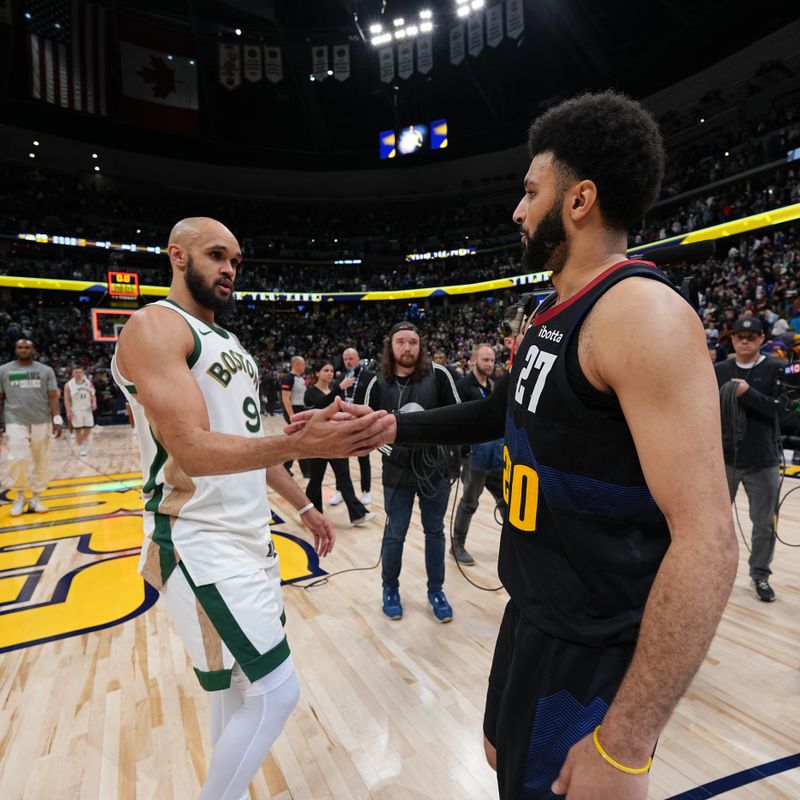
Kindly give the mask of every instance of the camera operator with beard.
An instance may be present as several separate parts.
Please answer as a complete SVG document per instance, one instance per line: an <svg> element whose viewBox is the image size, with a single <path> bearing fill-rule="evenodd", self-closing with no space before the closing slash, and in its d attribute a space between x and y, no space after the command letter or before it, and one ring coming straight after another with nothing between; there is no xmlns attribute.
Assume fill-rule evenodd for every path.
<svg viewBox="0 0 800 800"><path fill-rule="evenodd" d="M442 455L433 448L396 445L383 449L383 472L384 502L387 518L382 549L383 613L391 619L401 619L403 612L399 591L399 575L401 570L403 547L409 524L415 495L419 498L420 514L425 537L425 555L428 601L437 620L449 623L454 613L443 591L445 546L444 519L450 492L450 485L445 466L436 462ZM399 322L391 328L382 356L380 373L367 386L364 403L370 407L399 413L431 409L461 403L452 377L447 370L431 361L417 327L409 322Z"/></svg>

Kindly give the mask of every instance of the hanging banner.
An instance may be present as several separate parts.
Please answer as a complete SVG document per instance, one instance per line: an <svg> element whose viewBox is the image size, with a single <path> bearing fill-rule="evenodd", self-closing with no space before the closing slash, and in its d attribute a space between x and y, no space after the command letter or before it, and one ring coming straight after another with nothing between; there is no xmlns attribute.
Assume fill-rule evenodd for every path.
<svg viewBox="0 0 800 800"><path fill-rule="evenodd" d="M452 64L457 65L463 61L464 57L464 27L462 22L450 29L450 59Z"/></svg>
<svg viewBox="0 0 800 800"><path fill-rule="evenodd" d="M506 32L508 37L512 39L518 39L524 31L524 17L523 0L507 0L506 5Z"/></svg>
<svg viewBox="0 0 800 800"><path fill-rule="evenodd" d="M321 81L327 77L328 65L328 46L314 46L312 49L312 71L316 80Z"/></svg>
<svg viewBox="0 0 800 800"><path fill-rule="evenodd" d="M272 83L276 83L281 81L283 77L282 60L281 48L268 45L264 45L264 62L266 79Z"/></svg>
<svg viewBox="0 0 800 800"><path fill-rule="evenodd" d="M242 82L242 71L241 48L238 44L219 43L219 79L221 84L230 90L238 88Z"/></svg>
<svg viewBox="0 0 800 800"><path fill-rule="evenodd" d="M432 68L432 38L431 34L421 34L417 40L417 71L423 74L428 74Z"/></svg>
<svg viewBox="0 0 800 800"><path fill-rule="evenodd" d="M503 38L503 8L502 3L489 8L486 13L487 33L486 39L489 46L494 48L498 46Z"/></svg>
<svg viewBox="0 0 800 800"><path fill-rule="evenodd" d="M13 20L11 4L11 0L0 0L0 23L11 25Z"/></svg>
<svg viewBox="0 0 800 800"><path fill-rule="evenodd" d="M398 74L401 79L407 79L413 74L413 41L406 40L400 43L397 50L398 56Z"/></svg>
<svg viewBox="0 0 800 800"><path fill-rule="evenodd" d="M483 33L483 15L479 13L473 13L468 20L468 51L470 56L477 57L481 52L484 46Z"/></svg>
<svg viewBox="0 0 800 800"><path fill-rule="evenodd" d="M378 51L380 75L381 81L385 83L389 83L393 80L395 75L394 60L394 55L393 48L390 46L382 48Z"/></svg>
<svg viewBox="0 0 800 800"><path fill-rule="evenodd" d="M252 83L259 82L263 76L262 59L262 53L260 45L244 45L243 66L244 64L244 78Z"/></svg>
<svg viewBox="0 0 800 800"><path fill-rule="evenodd" d="M334 65L333 67L335 79L341 81L347 80L350 76L350 54L349 45L335 45L333 49L334 55Z"/></svg>

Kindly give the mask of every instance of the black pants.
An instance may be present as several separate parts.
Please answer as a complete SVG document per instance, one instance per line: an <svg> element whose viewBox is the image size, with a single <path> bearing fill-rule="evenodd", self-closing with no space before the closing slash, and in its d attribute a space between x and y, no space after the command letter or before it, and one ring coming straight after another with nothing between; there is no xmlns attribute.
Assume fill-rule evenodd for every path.
<svg viewBox="0 0 800 800"><path fill-rule="evenodd" d="M323 513L322 500L322 482L327 465L330 464L336 478L336 485L341 493L348 510L349 516L351 522L365 516L367 510L363 504L357 499L350 476L348 463L348 459L310 459L310 478L306 489L306 493L309 499L319 511Z"/></svg>
<svg viewBox="0 0 800 800"><path fill-rule="evenodd" d="M358 459L360 471L360 485L362 494L371 491L371 467L369 454L365 456L359 456ZM337 491L342 492L342 489L337 476L336 487Z"/></svg>
<svg viewBox="0 0 800 800"><path fill-rule="evenodd" d="M311 459L299 459L298 462L300 466L301 472L304 478L310 478L310 466L309 466ZM298 413L307 409L303 406L296 406L292 405L292 413ZM291 473L291 466L294 461L290 460L284 463L285 468ZM283 416L288 425L290 420L284 408L283 410Z"/></svg>

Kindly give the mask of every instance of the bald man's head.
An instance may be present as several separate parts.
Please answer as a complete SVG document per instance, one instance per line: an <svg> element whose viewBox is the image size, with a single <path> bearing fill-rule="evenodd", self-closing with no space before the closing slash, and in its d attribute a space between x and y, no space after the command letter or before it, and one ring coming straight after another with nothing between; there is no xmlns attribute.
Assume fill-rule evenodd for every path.
<svg viewBox="0 0 800 800"><path fill-rule="evenodd" d="M355 370L359 365L360 361L359 354L355 348L348 348L343 351L342 357L344 365L347 370Z"/></svg>
<svg viewBox="0 0 800 800"><path fill-rule="evenodd" d="M219 312L225 309L233 297L233 289L237 270L242 259L241 249L236 238L228 228L219 221L205 217L192 217L181 220L173 228L169 237L168 253L173 270L173 287L182 284L197 304L214 312Z"/></svg>

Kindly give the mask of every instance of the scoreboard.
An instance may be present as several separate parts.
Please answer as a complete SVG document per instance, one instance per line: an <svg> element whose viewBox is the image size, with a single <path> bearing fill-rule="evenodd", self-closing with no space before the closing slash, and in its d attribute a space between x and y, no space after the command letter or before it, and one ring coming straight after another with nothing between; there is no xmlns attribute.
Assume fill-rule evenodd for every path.
<svg viewBox="0 0 800 800"><path fill-rule="evenodd" d="M108 293L112 300L139 300L139 277L137 273L114 271L107 272Z"/></svg>

